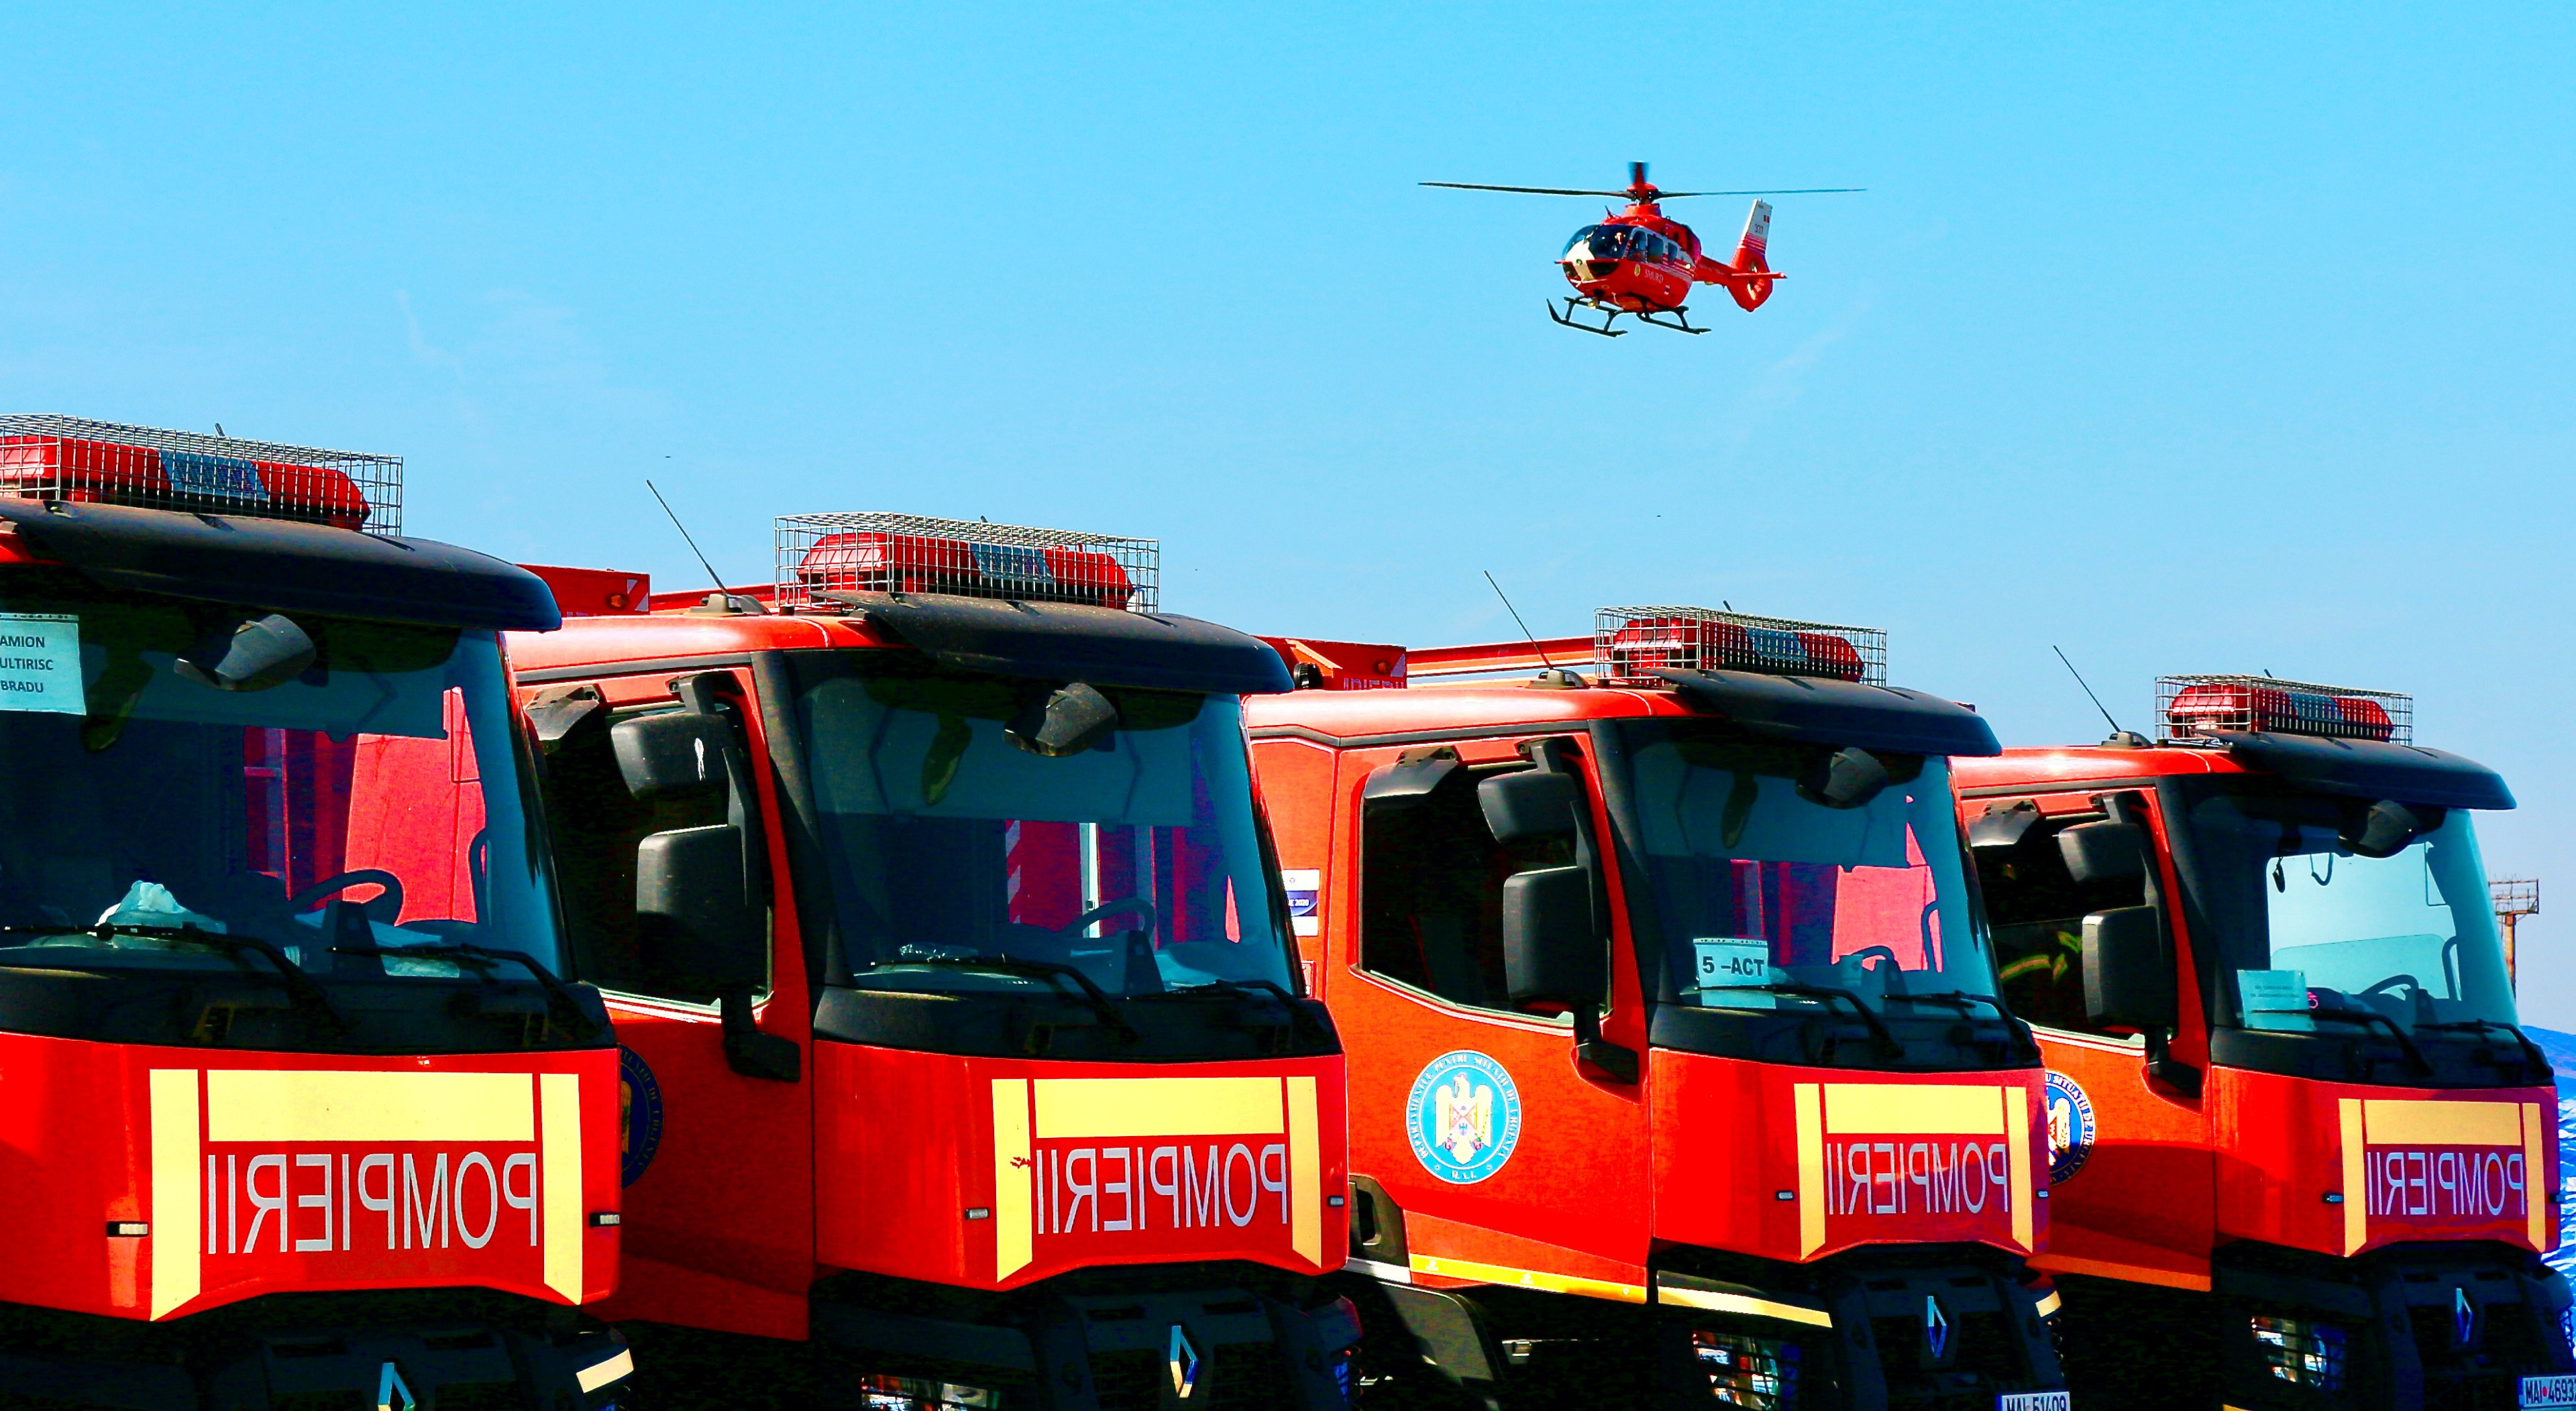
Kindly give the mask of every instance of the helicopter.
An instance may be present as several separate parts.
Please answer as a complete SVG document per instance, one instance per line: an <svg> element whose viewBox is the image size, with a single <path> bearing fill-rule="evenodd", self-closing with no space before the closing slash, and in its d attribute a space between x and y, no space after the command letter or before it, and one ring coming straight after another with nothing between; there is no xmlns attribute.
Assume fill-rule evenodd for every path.
<svg viewBox="0 0 2576 1411"><path fill-rule="evenodd" d="M1625 198L1630 207L1575 232L1557 261L1576 294L1565 299L1562 313L1552 298L1547 306L1550 317L1563 326L1616 338L1626 331L1611 327L1623 313L1645 323L1695 335L1711 330L1690 324L1684 303L1693 283L1722 284L1741 308L1749 312L1766 301L1781 273L1768 268L1765 255L1772 206L1756 198L1731 262L1709 259L1691 228L1662 215L1661 201L1696 196L1831 194L1862 191L1866 188L1817 188L1781 191L1665 192L1647 181L1647 162L1632 161L1630 186L1617 191L1522 187L1448 182L1422 182L1429 187L1514 193ZM1597 325L1576 316L1580 308L1603 315Z"/></svg>

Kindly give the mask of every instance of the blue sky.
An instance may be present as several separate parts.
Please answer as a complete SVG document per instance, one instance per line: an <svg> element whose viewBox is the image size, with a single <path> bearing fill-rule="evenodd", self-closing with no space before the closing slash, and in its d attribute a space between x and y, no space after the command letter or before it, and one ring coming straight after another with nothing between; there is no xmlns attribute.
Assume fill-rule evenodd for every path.
<svg viewBox="0 0 2576 1411"><path fill-rule="evenodd" d="M276 9L29 7L5 21L12 91L0 114L0 404L406 455L411 530L528 560L643 568L679 587L697 574L640 483L656 477L728 575L762 576L773 513L879 507L1159 536L1170 607L1260 630L1431 643L1508 634L1479 571L1493 570L1541 632L1580 631L1597 603L1680 600L1888 627L1895 679L1977 701L2011 743L2096 739L2103 727L2047 649L2060 643L2135 728L2158 670L2256 670L2414 691L2421 739L2504 767L2526 805L2488 828L2490 870L2576 882L2570 490L2576 22L2565 9L1961 7L1133 6ZM1554 253L1597 202L1424 190L1418 180L1614 186L1633 157L1669 187L1868 186L1867 194L1779 199L1771 258L1791 276L1756 315L1703 294L1711 335L1591 339L1545 322ZM2548 914L2527 927L2526 1011L2576 1026L2576 970ZM1674 205L1719 244L1744 218L1732 198Z"/></svg>

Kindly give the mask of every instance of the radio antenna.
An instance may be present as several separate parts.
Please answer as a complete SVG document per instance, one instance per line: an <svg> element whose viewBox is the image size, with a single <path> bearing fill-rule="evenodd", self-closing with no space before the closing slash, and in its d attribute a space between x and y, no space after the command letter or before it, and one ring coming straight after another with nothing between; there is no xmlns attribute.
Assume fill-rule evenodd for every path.
<svg viewBox="0 0 2576 1411"><path fill-rule="evenodd" d="M729 592L721 578L706 559L685 527L651 480L647 477L646 482L648 489L661 506L702 566L709 574L719 594L723 595Z"/></svg>
<svg viewBox="0 0 2576 1411"><path fill-rule="evenodd" d="M2111 730L2111 740L2105 743L2135 744L2141 746L2145 743L2142 737L2122 729L2068 658L2061 648L2052 645L2052 649L2057 655L2104 718Z"/></svg>
<svg viewBox="0 0 2576 1411"><path fill-rule="evenodd" d="M1534 634L1530 630L1490 572L1483 571L1488 582L1540 657L1544 668L1549 671L1555 670L1552 662Z"/></svg>

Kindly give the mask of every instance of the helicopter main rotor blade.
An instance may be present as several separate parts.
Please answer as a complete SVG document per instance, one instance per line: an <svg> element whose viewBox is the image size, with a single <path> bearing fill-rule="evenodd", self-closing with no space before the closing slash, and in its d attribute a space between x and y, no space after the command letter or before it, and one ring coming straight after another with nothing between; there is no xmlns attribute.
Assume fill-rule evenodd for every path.
<svg viewBox="0 0 2576 1411"><path fill-rule="evenodd" d="M1417 183L1422 186L1526 194L1620 198L1633 198L1636 193L1627 190L1565 189L1428 181ZM1695 196L1756 196L1802 194L1829 194L1863 192L1868 188L1807 188L1798 189L1683 192L1657 191L1653 199L1664 200Z"/></svg>
<svg viewBox="0 0 2576 1411"><path fill-rule="evenodd" d="M1422 186L1529 194L1545 194L1570 196L1623 197L1631 194L1625 191L1543 188L1443 182L1420 182Z"/></svg>

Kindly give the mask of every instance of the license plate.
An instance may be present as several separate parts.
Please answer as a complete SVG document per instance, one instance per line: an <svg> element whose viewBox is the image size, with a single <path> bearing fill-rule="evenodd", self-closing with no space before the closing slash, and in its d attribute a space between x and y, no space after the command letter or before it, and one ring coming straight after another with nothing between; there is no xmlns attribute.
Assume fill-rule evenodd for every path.
<svg viewBox="0 0 2576 1411"><path fill-rule="evenodd" d="M1997 1411L2071 1411L2071 1395L2067 1390L2004 1394L1998 1396Z"/></svg>
<svg viewBox="0 0 2576 1411"><path fill-rule="evenodd" d="M2520 1382L2518 1402L2524 1408L2576 1407L2576 1376L2565 1375L2523 1377Z"/></svg>

